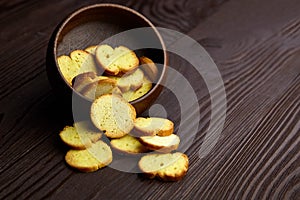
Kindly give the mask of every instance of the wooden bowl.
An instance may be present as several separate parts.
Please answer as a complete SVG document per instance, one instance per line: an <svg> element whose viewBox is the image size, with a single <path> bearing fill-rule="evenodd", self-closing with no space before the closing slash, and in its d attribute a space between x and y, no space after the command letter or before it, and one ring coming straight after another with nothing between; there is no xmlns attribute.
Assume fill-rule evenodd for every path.
<svg viewBox="0 0 300 200"><path fill-rule="evenodd" d="M139 49L135 51L138 56L146 56L152 59L155 63L159 63L158 67L159 71L157 79L153 85L152 89L146 94L140 98L130 102L136 109L137 113L141 113L151 106L151 105L161 92L163 83L166 75L167 61L167 55L165 46L161 36L152 23L145 17L136 11L120 5L112 4L95 4L80 9L74 12L61 22L53 33L48 46L46 66L49 81L55 92L59 97L59 101L68 106L74 111L74 102L82 107L81 112L87 109L89 112L91 101L73 89L67 82L63 76L58 66L57 59L59 55L69 55L73 50L80 49L84 49L89 46L98 44L117 34L122 33L125 31L145 27L149 30L143 39L139 38L131 37L131 39L117 37L109 41L114 44L109 44L115 46L124 45L131 49L138 44L138 46L147 46L147 42L151 41L159 49L151 48ZM73 108L70 107L73 101Z"/></svg>

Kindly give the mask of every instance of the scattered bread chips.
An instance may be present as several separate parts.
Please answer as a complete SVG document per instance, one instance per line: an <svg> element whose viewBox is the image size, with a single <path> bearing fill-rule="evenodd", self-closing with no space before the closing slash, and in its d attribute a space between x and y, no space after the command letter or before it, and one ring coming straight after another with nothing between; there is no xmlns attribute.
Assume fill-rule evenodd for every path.
<svg viewBox="0 0 300 200"><path fill-rule="evenodd" d="M69 56L65 55L59 56L57 60L61 73L70 86L79 93L84 96L92 102L90 109L90 120L73 123L73 126L66 126L59 134L62 141L71 148L65 155L65 161L71 167L83 172L91 172L96 171L110 164L113 160L113 155L120 154L117 156L129 156L136 159L134 165L148 178L157 178L164 181L177 181L183 178L187 172L189 164L188 156L183 153L173 151L178 151L180 140L179 136L174 133L174 124L171 120L157 117L137 117L136 110L129 102L133 101L141 97L151 90L153 84L158 78L158 69L156 65L150 58L143 56L138 58L134 52L126 47L121 46L115 48L105 45L98 45L90 46L83 50L76 50L71 52ZM108 141L100 140L106 136Z"/></svg>

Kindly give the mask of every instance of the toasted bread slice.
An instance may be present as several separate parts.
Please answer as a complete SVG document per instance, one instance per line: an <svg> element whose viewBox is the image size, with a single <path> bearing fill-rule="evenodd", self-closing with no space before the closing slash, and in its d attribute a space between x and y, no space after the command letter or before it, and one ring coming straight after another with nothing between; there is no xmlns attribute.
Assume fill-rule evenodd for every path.
<svg viewBox="0 0 300 200"><path fill-rule="evenodd" d="M151 90L152 86L152 82L145 76L144 75L143 82L143 83L141 87L135 91L131 90L129 90L125 92L122 93L123 98L129 102L137 99L141 97ZM108 76L108 77L117 81L118 83L118 79L119 81L121 77L115 76Z"/></svg>
<svg viewBox="0 0 300 200"><path fill-rule="evenodd" d="M81 74L80 74L73 78L72 83L72 87L78 92L82 93L83 89L88 85L92 83L101 80L106 79L109 77L101 76L96 76L98 75L94 72L86 72Z"/></svg>
<svg viewBox="0 0 300 200"><path fill-rule="evenodd" d="M93 142L95 142L100 139L102 135L100 132L96 132L91 130L86 129L82 129L79 131L76 127L70 126L66 126L60 133L59 135L63 142L69 146L74 149L85 149L91 146Z"/></svg>
<svg viewBox="0 0 300 200"><path fill-rule="evenodd" d="M138 119L137 117L134 123L134 127L133 131L132 131L135 136L156 136L154 135L163 136L167 136L172 134L174 130L174 123L171 121L167 119L162 118L152 117L147 118L139 117Z"/></svg>
<svg viewBox="0 0 300 200"><path fill-rule="evenodd" d="M144 153L149 151L146 147L142 145L138 139L129 135L126 135L122 137L117 139L112 139L111 142L111 146L118 152L122 154L133 154Z"/></svg>
<svg viewBox="0 0 300 200"><path fill-rule="evenodd" d="M94 72L86 72L84 73L78 74L77 76L73 78L72 83L72 87L78 91L81 91L83 88L84 87L88 84L92 82L93 82L93 81L97 76L98 75Z"/></svg>
<svg viewBox="0 0 300 200"><path fill-rule="evenodd" d="M134 72L128 75L127 74L123 75L120 79L117 80L117 85L123 93L130 90L135 91L141 87L143 85L144 75L143 71L139 69L138 69Z"/></svg>
<svg viewBox="0 0 300 200"><path fill-rule="evenodd" d="M108 165L112 162L112 153L111 149L107 144L100 140L99 141L95 143L90 147L86 149L82 150L69 150L66 155L65 158L66 163L72 167L84 172L92 172L104 167Z"/></svg>
<svg viewBox="0 0 300 200"><path fill-rule="evenodd" d="M144 56L140 57L139 60L141 65L140 68L142 69L152 82L156 80L157 78L158 73L158 69L154 62L149 58Z"/></svg>
<svg viewBox="0 0 300 200"><path fill-rule="evenodd" d="M176 135L174 134L172 134L168 136L143 136L139 138L140 142L147 148L150 150L153 150L166 153L177 149L179 145L180 141L180 138Z"/></svg>
<svg viewBox="0 0 300 200"><path fill-rule="evenodd" d="M85 51L89 53L94 55L97 47L97 45L92 45L94 46L90 46L85 49Z"/></svg>
<svg viewBox="0 0 300 200"><path fill-rule="evenodd" d="M140 88L135 91L130 90L124 93L123 94L123 98L130 102L131 101L133 101L141 97L150 91L152 87L152 83L147 79L148 78L144 76L143 83L143 84Z"/></svg>
<svg viewBox="0 0 300 200"><path fill-rule="evenodd" d="M111 46L107 45L99 45L96 49L95 55L97 60L99 64L108 74L115 75L125 74L136 69L137 68L139 64L139 60L134 52L127 48L123 46L120 46L114 49Z"/></svg>
<svg viewBox="0 0 300 200"><path fill-rule="evenodd" d="M94 100L95 99L105 94L109 94L122 95L121 91L117 88L115 80L108 78L107 79L103 79L98 81L93 82L88 85L82 90L82 94L90 99Z"/></svg>
<svg viewBox="0 0 300 200"><path fill-rule="evenodd" d="M78 74L88 72L93 72L97 73L97 68L93 55L83 50L75 50L70 53L70 55L71 59L77 63L80 68L78 72Z"/></svg>
<svg viewBox="0 0 300 200"><path fill-rule="evenodd" d="M187 172L189 163L188 158L185 154L178 152L174 153L160 154L149 154L142 157L139 162L138 165L141 171L149 178L153 178L157 177L162 180L167 181L177 181L183 178Z"/></svg>
<svg viewBox="0 0 300 200"><path fill-rule="evenodd" d="M99 97L92 103L91 110L91 119L94 125L101 130L105 131L105 135L110 138L118 138L122 137L127 134L131 131L133 127L133 123L136 118L136 112L134 107L121 97L117 95L107 94Z"/></svg>
<svg viewBox="0 0 300 200"><path fill-rule="evenodd" d="M62 74L62 75L68 83L70 85L72 85L72 79L79 74L79 72L80 66L68 56L64 55L57 57L57 62L60 70Z"/></svg>

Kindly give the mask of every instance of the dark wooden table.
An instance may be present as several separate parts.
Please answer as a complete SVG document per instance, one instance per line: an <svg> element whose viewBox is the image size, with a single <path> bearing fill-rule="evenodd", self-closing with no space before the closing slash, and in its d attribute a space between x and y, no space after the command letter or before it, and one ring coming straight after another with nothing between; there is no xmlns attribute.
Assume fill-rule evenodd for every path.
<svg viewBox="0 0 300 200"><path fill-rule="evenodd" d="M210 121L210 102L205 84L197 82L199 78L187 75L196 89L201 111L200 129L192 145L186 152L190 159L190 168L185 178L179 182L171 183L144 179L135 174L125 173L108 167L93 173L81 173L68 167L64 161L64 155L68 149L59 139L58 132L72 120L64 117L65 110L61 107L48 82L45 67L46 50L49 39L57 24L71 12L83 6L104 1L88 0L84 1L64 0L43 1L33 0L1 0L0 5L1 42L0 55L1 71L0 84L0 130L1 138L0 169L0 199L149 199L300 199L300 41L300 0L157 0L115 0L110 2L128 6L142 13L152 21L155 25L179 31L188 35L200 43L209 53L216 63L224 81L227 98L227 109L225 125L215 146L207 156L201 158L198 153ZM173 104L165 90L157 101L166 105ZM170 65L175 63L179 70L185 64L171 59ZM172 112L172 105L166 108L171 118L179 113Z"/></svg>

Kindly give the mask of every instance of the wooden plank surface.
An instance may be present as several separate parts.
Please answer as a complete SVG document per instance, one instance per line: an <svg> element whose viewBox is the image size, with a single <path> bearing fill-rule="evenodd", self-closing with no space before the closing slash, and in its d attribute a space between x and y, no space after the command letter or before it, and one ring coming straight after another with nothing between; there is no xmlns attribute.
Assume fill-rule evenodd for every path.
<svg viewBox="0 0 300 200"><path fill-rule="evenodd" d="M227 1L217 0L159 1L117 0L111 2L126 5L139 11L151 20L155 25L173 29L187 34L204 46L216 63L224 81L227 98L227 114L224 128L216 146L206 157L200 158L198 153L210 121L210 98L203 80L186 69L187 63L175 56L171 56L170 64L187 77L196 92L201 110L200 129L192 145L186 152L190 159L190 168L185 178L179 182L171 183L144 179L137 175L118 171L108 167L93 173L80 173L66 166L64 156L68 148L58 139L58 132L72 120L64 117L64 108L59 106L59 100L54 95L48 82L45 69L45 60L47 44L52 32L60 21L77 8L94 3L105 2L96 0L78 1L66 0L62 1L4 0L0 2L1 45L0 54L1 71L0 84L0 132L1 138L0 163L0 199L164 199L168 198L181 199L300 199L300 82L300 3L296 0L231 0ZM175 103L169 100L171 93L164 90L157 102L164 105L170 118L177 120L178 111L172 107Z"/></svg>

